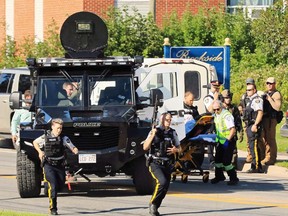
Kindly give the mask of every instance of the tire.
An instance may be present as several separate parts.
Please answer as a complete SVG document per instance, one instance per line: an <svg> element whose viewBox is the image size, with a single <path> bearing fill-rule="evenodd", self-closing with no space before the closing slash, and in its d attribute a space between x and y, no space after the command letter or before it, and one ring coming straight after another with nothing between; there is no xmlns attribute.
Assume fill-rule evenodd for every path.
<svg viewBox="0 0 288 216"><path fill-rule="evenodd" d="M22 153L18 148L17 153L17 181L18 191L21 198L39 197L41 190L42 170L39 164L29 159L27 155L24 153Z"/></svg>
<svg viewBox="0 0 288 216"><path fill-rule="evenodd" d="M146 165L146 160L144 156L143 157L137 158L134 162L133 180L137 194L140 195L150 195L153 193L155 186L155 181L152 177L150 172L149 171L147 166Z"/></svg>

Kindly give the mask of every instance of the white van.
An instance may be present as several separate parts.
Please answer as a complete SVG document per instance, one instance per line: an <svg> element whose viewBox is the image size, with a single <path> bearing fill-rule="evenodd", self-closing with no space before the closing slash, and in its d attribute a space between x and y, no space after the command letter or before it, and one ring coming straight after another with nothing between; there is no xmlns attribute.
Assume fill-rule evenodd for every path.
<svg viewBox="0 0 288 216"><path fill-rule="evenodd" d="M194 95L195 98L193 106L198 106L198 110L200 114L205 113L205 108L203 102L203 98L208 94L209 90L208 86L211 80L217 80L217 75L215 67L211 65L197 60L189 59L182 59L165 58L161 59L144 59L143 66L136 71L136 75L138 78L140 84L136 91L139 97L149 97L149 90L155 88L160 89L163 94L163 106L158 109L158 113L168 112L172 113L173 117L171 126L176 129L179 137L181 139L185 137L184 112L184 104L183 106L184 95L186 91L191 91ZM150 120L153 114L153 107L148 107L139 112L139 116L141 120Z"/></svg>
<svg viewBox="0 0 288 216"><path fill-rule="evenodd" d="M30 89L31 84L30 79L30 72L27 67L19 67L21 68L16 68L4 69L0 70L0 123L1 121L0 128L0 132L1 136L8 137L7 135L10 135L10 125L14 112L14 111L10 109L9 102L9 98L11 93L15 91L20 91L24 94L25 90Z"/></svg>

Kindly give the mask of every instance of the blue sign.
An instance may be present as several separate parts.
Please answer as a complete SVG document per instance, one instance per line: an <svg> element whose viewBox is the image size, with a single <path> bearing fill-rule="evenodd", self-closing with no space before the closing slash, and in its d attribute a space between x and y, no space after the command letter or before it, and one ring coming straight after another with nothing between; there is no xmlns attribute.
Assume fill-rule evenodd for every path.
<svg viewBox="0 0 288 216"><path fill-rule="evenodd" d="M194 59L199 60L212 65L216 68L218 79L224 86L226 90L230 88L230 46L219 47L209 46L205 47L205 46L180 47L176 47L164 46L164 57L167 58L175 58Z"/></svg>

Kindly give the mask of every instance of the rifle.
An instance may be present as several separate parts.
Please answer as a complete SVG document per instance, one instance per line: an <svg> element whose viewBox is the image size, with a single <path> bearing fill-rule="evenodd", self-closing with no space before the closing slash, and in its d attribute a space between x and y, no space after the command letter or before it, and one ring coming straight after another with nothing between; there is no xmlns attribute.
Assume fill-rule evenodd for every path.
<svg viewBox="0 0 288 216"><path fill-rule="evenodd" d="M151 125L152 129L156 127L157 123L157 119L158 107L158 95L156 94L155 98L155 102L153 110L152 118L152 122Z"/></svg>
<svg viewBox="0 0 288 216"><path fill-rule="evenodd" d="M155 97L155 102L153 110L152 118L151 127L153 129L155 128L157 124L157 120L158 106L158 98L157 93ZM151 149L150 149L148 154L145 154L146 160L146 165L148 168L153 159L151 153Z"/></svg>

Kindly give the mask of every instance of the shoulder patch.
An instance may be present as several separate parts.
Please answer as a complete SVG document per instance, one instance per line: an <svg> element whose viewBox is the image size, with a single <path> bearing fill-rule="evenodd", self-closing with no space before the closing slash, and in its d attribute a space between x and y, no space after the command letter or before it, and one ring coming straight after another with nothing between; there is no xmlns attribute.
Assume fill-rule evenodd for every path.
<svg viewBox="0 0 288 216"><path fill-rule="evenodd" d="M255 103L260 103L260 99L255 99Z"/></svg>
<svg viewBox="0 0 288 216"><path fill-rule="evenodd" d="M206 104L209 103L209 99L210 100L207 96L204 100L205 105Z"/></svg>

